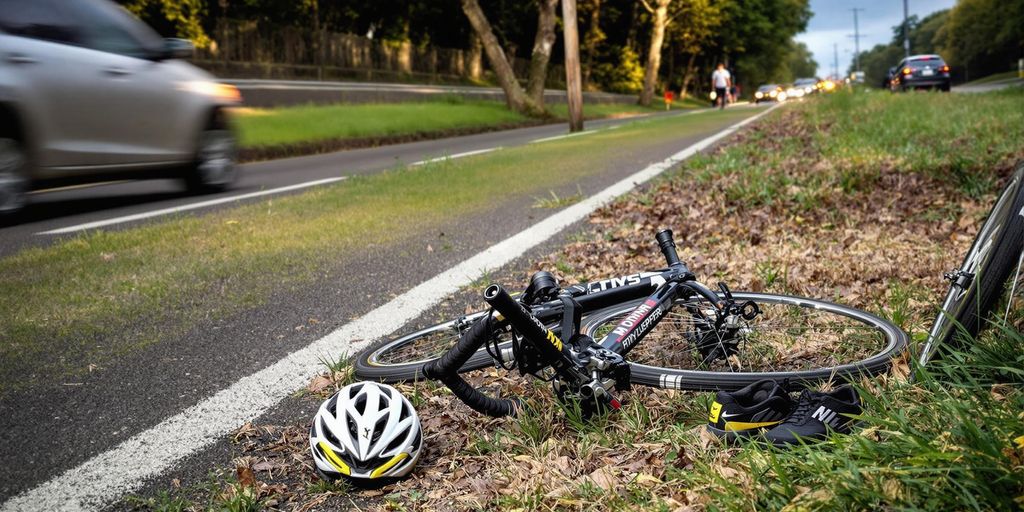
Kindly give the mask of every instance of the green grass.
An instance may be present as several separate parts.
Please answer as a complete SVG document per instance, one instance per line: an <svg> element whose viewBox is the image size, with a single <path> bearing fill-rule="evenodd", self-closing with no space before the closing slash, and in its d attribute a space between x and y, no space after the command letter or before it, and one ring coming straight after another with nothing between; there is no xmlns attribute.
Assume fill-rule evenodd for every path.
<svg viewBox="0 0 1024 512"><path fill-rule="evenodd" d="M240 109L235 117L242 148L253 148L318 142L341 139L360 139L384 137L395 137L461 130L481 129L531 123L536 121L511 111L503 103L490 101L469 101L454 96L441 101L382 104L355 104L313 105L267 109ZM585 116L590 119L648 114L662 110L631 104L587 104L584 108ZM556 118L567 118L567 106L563 104L550 104L549 109Z"/></svg>
<svg viewBox="0 0 1024 512"><path fill-rule="evenodd" d="M585 178L617 155L623 146L639 150L702 131L712 123L733 122L752 113L746 110L639 121L623 128L408 169L401 167L378 175L353 177L338 185L322 187L304 194L273 199L197 217L183 216L128 230L90 232L45 248L28 249L0 261L0 387L0 395L38 380L61 379L98 368L128 352L181 335L202 322L262 304L272 293L296 289L341 265L359 247L396 243L455 218L495 207L495 200L526 201Z"/></svg>
<svg viewBox="0 0 1024 512"><path fill-rule="evenodd" d="M1018 510L1024 503L1024 446L1015 440L1024 433L1020 413L1024 408L1024 359L1019 348L1024 339L1016 330L997 330L968 352L954 354L951 359L920 372L917 384L894 379L860 385L860 393L866 404L861 430L852 436L834 436L822 445L810 445L781 450L753 442L743 443L742 450L728 459L729 472L721 470L724 447L694 453L693 469L671 473L684 486L702 487L712 499L712 510L777 510L787 506L795 510Z"/></svg>
<svg viewBox="0 0 1024 512"><path fill-rule="evenodd" d="M1019 72L1017 70L994 74L962 84L967 86L980 85L993 82L1015 78L1019 77Z"/></svg>
<svg viewBox="0 0 1024 512"><path fill-rule="evenodd" d="M343 104L319 106L312 105L271 109L244 109L236 117L241 147L270 146L329 140L397 136L471 128L479 128L524 123L529 119L512 111L500 102L454 100L450 101L420 102L393 104Z"/></svg>
<svg viewBox="0 0 1024 512"><path fill-rule="evenodd" d="M996 168L1007 155L1021 152L1020 142L1024 137L1024 90L1008 90L984 95L919 94L907 95L868 94L835 94L794 111L792 121L815 127L798 136L767 140L776 149L767 154L753 145L737 145L724 154L693 159L688 165L698 181L705 182L722 175L735 175L736 179L726 191L726 197L735 205L793 204L806 211L816 210L837 190L847 193L868 190L877 185L881 169L893 169L905 173L923 173L958 186L966 196L977 198L990 189L996 177L991 173L977 171ZM817 154L814 165L801 160L801 155ZM760 132L754 135L756 140L771 139L772 133ZM793 168L797 162L814 168Z"/></svg>

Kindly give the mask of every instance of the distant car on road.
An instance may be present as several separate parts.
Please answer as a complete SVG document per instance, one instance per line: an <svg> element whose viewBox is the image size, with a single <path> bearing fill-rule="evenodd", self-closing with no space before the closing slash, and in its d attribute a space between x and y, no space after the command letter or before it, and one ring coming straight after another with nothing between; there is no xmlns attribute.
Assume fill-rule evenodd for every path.
<svg viewBox="0 0 1024 512"><path fill-rule="evenodd" d="M822 81L818 78L798 78L794 83L794 88L802 91L803 95L811 95L818 91L818 84Z"/></svg>
<svg viewBox="0 0 1024 512"><path fill-rule="evenodd" d="M755 104L765 101L784 101L787 97L785 90L781 85L775 84L765 84L767 85L762 85L755 91L754 96Z"/></svg>
<svg viewBox="0 0 1024 512"><path fill-rule="evenodd" d="M897 67L893 66L888 69L886 74L883 79L881 87L884 89L888 89L892 87L892 82L895 76L896 71Z"/></svg>
<svg viewBox="0 0 1024 512"><path fill-rule="evenodd" d="M890 85L891 91L904 91L925 88L935 88L948 92L951 86L950 68L939 55L915 55L902 60L896 67Z"/></svg>
<svg viewBox="0 0 1024 512"><path fill-rule="evenodd" d="M182 60L193 52L189 41L162 38L118 5L105 0L0 0L0 214L15 212L25 204L28 191L48 186L126 178L182 178L191 191L211 191L227 189L236 178L235 156L236 140L228 122L225 109L241 102L237 88L216 82L212 76Z"/></svg>

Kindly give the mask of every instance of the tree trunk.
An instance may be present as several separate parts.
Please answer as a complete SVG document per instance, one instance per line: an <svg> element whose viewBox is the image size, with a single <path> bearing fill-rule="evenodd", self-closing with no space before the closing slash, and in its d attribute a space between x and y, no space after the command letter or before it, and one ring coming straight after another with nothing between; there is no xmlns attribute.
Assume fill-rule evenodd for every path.
<svg viewBox="0 0 1024 512"><path fill-rule="evenodd" d="M507 105L513 110L531 116L540 116L544 113L526 93L516 80L515 74L506 56L477 0L461 0L462 8L475 32L479 37L492 68L501 87L505 93Z"/></svg>
<svg viewBox="0 0 1024 512"><path fill-rule="evenodd" d="M583 130L582 96L579 55L579 47L577 21L576 0L562 0L562 8L563 14L565 59L567 98L570 126L570 132L579 132Z"/></svg>
<svg viewBox="0 0 1024 512"><path fill-rule="evenodd" d="M473 80L480 80L482 77L482 45L478 36L474 33L471 37L471 41L469 53L468 76Z"/></svg>
<svg viewBox="0 0 1024 512"><path fill-rule="evenodd" d="M528 96L542 109L544 108L544 90L551 53L557 37L555 30L556 18L555 10L560 0L539 0L537 4L538 8L538 14L537 31L532 52L528 78L527 91Z"/></svg>
<svg viewBox="0 0 1024 512"><path fill-rule="evenodd" d="M661 53L668 16L668 6L672 0L657 0L652 10L654 17L651 38L645 70L643 89L639 101L640 105L650 106L652 102L661 60Z"/></svg>
<svg viewBox="0 0 1024 512"><path fill-rule="evenodd" d="M690 54L690 56L683 79L681 89L680 100L685 100L688 94L688 87L693 77L695 60L696 58L696 53Z"/></svg>

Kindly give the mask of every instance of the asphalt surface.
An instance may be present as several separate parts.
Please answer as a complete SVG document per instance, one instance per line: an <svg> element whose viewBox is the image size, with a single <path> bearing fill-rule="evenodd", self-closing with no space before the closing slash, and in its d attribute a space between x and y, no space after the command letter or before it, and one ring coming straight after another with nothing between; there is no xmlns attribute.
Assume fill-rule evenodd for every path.
<svg viewBox="0 0 1024 512"><path fill-rule="evenodd" d="M254 79L224 79L228 83L236 85L240 90L247 106L260 107L271 107L304 104L308 103L325 104L342 102L349 103L397 102L422 101L448 96L458 96L473 100L505 101L504 91L496 87L408 84L367 82L310 81ZM585 103L610 103L631 104L636 102L636 96L601 92L583 92ZM566 103L566 91L547 89L545 93L545 101L551 103Z"/></svg>
<svg viewBox="0 0 1024 512"><path fill-rule="evenodd" d="M196 196L185 193L182 183L175 180L129 181L52 190L33 194L29 206L13 225L0 228L0 258L25 248L44 246L77 233L49 235L39 233L90 223L232 197L330 178L376 173L403 164L479 150L520 145L543 138L568 134L567 125L562 123L519 129L403 144L245 164L241 166L241 178L235 188L223 193ZM586 130L595 130L630 122L637 118L591 120L585 123ZM131 227L147 220L104 226L107 230ZM234 206L240 202L231 202L191 212L196 213ZM672 111L653 115L683 115L694 111Z"/></svg>
<svg viewBox="0 0 1024 512"><path fill-rule="evenodd" d="M973 85L965 85L954 87L952 88L953 92L968 93L981 93L994 91L1012 87L1024 87L1024 78L1008 78L1010 79L1001 80L988 83Z"/></svg>
<svg viewBox="0 0 1024 512"><path fill-rule="evenodd" d="M414 233L389 246L354 247L307 288L281 290L263 305L226 318L202 321L188 333L133 351L113 363L68 382L59 378L0 399L0 502L84 462L296 350L303 347L414 286L553 213L533 208L533 198L511 196L497 199L487 211L445 221L435 231ZM246 167L246 177L239 192L350 173L369 173L405 162L499 145L507 146L565 132L564 127L552 126L256 164ZM47 201L65 207L65 216L52 214L1 232L6 248L48 243L52 239L31 234L41 230L196 200L163 190L159 183L126 183L43 194ZM735 117L717 119L702 132L644 149L621 147L592 176L554 191L561 196L593 193L736 122ZM202 481L211 469L225 465L230 448L226 439L149 483L152 489L166 488L173 477L189 482ZM309 411L283 403L273 414L298 419ZM592 128L623 121L590 122ZM160 446L153 446L153 457L160 457ZM764 109L743 108L752 115ZM7 243L16 234L20 243ZM427 245L446 249L428 251ZM542 254L543 246L529 254ZM119 197L122 204L110 205Z"/></svg>

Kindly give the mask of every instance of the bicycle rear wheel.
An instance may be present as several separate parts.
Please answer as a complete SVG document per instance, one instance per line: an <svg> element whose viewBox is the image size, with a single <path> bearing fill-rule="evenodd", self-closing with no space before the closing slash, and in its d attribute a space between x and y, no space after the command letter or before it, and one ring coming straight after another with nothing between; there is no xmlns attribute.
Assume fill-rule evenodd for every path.
<svg viewBox="0 0 1024 512"><path fill-rule="evenodd" d="M988 215L959 270L946 275L951 279L951 285L940 311L919 354L918 361L923 366L943 348L964 346L961 340L973 338L979 331L983 321L1001 295L1005 285L1016 264L1019 264L1024 236L1024 164L1017 170Z"/></svg>
<svg viewBox="0 0 1024 512"><path fill-rule="evenodd" d="M658 324L625 358L631 362L631 381L636 384L658 387L694 390L733 390L762 379L788 379L794 387L834 379L848 379L856 376L873 375L888 371L891 360L907 346L907 335L891 323L869 313L827 302L792 296L737 292L732 295L738 301L754 301L762 313L752 320L739 320L726 331L712 328L704 316L714 309L704 298L680 299ZM640 303L636 301L612 307L592 314L585 323L583 332L599 341Z"/></svg>

